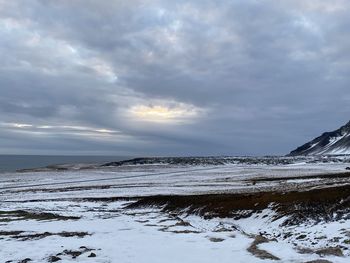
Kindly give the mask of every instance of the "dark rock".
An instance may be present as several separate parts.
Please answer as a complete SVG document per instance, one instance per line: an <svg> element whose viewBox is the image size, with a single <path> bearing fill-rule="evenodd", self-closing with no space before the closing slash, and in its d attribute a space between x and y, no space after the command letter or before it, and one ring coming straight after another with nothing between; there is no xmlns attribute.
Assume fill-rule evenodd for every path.
<svg viewBox="0 0 350 263"><path fill-rule="evenodd" d="M78 257L82 254L84 253L80 251L66 250L64 250L62 253L66 255L72 256L73 260L74 259Z"/></svg>
<svg viewBox="0 0 350 263"><path fill-rule="evenodd" d="M211 237L208 239L212 242L222 242L226 239L221 238Z"/></svg>
<svg viewBox="0 0 350 263"><path fill-rule="evenodd" d="M300 235L297 237L295 238L299 240L301 239L304 239L308 236L304 234L303 234L301 235Z"/></svg>
<svg viewBox="0 0 350 263"><path fill-rule="evenodd" d="M89 256L87 257L93 258L91 257L96 257L96 254L92 252L91 252Z"/></svg>
<svg viewBox="0 0 350 263"><path fill-rule="evenodd" d="M347 239L343 241L343 243L349 245L350 243L350 239Z"/></svg>
<svg viewBox="0 0 350 263"><path fill-rule="evenodd" d="M51 262L56 262L61 260L61 258L56 256L51 256L48 258L48 262L53 263Z"/></svg>

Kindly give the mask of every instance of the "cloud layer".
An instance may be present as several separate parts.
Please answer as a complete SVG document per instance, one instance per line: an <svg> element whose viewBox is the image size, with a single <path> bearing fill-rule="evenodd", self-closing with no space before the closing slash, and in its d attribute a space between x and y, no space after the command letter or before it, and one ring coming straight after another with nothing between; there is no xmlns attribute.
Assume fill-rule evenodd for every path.
<svg viewBox="0 0 350 263"><path fill-rule="evenodd" d="M94 1L90 0L62 1L41 0L13 1L0 0L0 137L1 153L156 155L196 155L237 154L244 155L283 154L324 131L334 129L348 121L350 107L349 76L350 56L349 18L350 4L345 0L326 1L318 0L293 0L280 1L264 0L206 1L134 0Z"/></svg>

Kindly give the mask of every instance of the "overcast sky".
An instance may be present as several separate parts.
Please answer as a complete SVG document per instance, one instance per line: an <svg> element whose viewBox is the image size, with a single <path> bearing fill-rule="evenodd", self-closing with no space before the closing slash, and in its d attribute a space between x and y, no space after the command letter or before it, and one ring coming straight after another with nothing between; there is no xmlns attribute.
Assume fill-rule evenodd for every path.
<svg viewBox="0 0 350 263"><path fill-rule="evenodd" d="M280 0L184 1L162 0L60 0L0 0L0 154L82 154L143 155L247 155L284 154L325 131L335 129L350 120L350 2L346 0Z"/></svg>

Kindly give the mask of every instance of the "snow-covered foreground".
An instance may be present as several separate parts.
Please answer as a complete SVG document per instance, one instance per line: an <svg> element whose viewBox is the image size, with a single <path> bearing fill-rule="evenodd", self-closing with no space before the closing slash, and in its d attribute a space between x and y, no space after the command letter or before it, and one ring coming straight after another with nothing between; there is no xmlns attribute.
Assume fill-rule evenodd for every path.
<svg viewBox="0 0 350 263"><path fill-rule="evenodd" d="M122 209L126 202L88 202L80 203L63 201L65 202L46 202L28 203L21 205L11 203L3 206L2 210L24 209L39 212L46 211L68 216L82 216L80 220L38 220L30 219L1 222L2 234L0 242L1 250L0 254L3 261L17 262L28 258L35 262L49 262L56 256L62 262L218 262L264 262L274 261L270 259L259 259L247 250L253 243L256 235L263 231L270 234L288 231L294 232L297 236L304 234L320 239L319 248L331 244L326 241L339 237L344 230L349 228L348 222L312 226L304 225L291 228L287 230L278 228L278 222L268 223L268 217L271 211L267 211L258 217L238 220L226 219L216 219L206 220L198 216L188 216L163 213L158 209ZM302 254L297 252L290 243L292 239L274 239L258 245L258 250L265 250L285 262L305 262L321 258L316 253ZM348 262L349 258L345 257L324 256L333 262ZM74 259L71 252L84 252ZM59 233L71 233L71 237L61 237ZM78 233L87 233L84 237L73 236ZM91 257L91 253L95 253L96 257Z"/></svg>
<svg viewBox="0 0 350 263"><path fill-rule="evenodd" d="M281 206L277 208L273 202L266 206L259 204L260 193L283 193L297 191L313 191L331 187L335 188L345 186L350 183L345 170L346 164L313 164L297 163L283 166L261 165L231 165L210 167L162 165L145 165L58 172L53 171L5 174L0 175L0 262L168 262L309 262L315 260L329 260L320 262L350 262L350 218L344 205L337 210L329 210L332 205L324 205L326 212L319 208L309 219L310 208L297 209L298 213L305 210L304 214L292 214ZM247 204L238 207L235 216L223 216L222 210L229 215L222 207L226 205L230 209L237 206L235 198L247 193L253 195L246 197L258 201L254 210ZM201 213L204 198L212 198L208 209ZM193 205L186 208L186 204L191 204L191 195L203 196L202 200L193 199ZM180 202L171 196L183 196L186 200ZM294 216L301 217L294 220L287 224L286 220ZM158 195L164 196L161 202L157 199ZM295 203L300 206L305 200ZM214 201L217 195L217 207ZM324 220L326 214L330 219ZM226 196L224 201L219 198ZM215 194L214 200L210 194Z"/></svg>

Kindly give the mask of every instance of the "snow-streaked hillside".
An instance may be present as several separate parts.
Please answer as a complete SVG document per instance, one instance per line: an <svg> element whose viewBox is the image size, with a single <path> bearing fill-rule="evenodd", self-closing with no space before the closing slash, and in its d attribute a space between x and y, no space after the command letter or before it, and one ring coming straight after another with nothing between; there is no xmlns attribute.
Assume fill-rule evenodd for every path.
<svg viewBox="0 0 350 263"><path fill-rule="evenodd" d="M336 130L331 132L327 132L318 137L311 141L301 146L295 150L288 154L292 156L303 155L350 155L350 121L347 124Z"/></svg>

